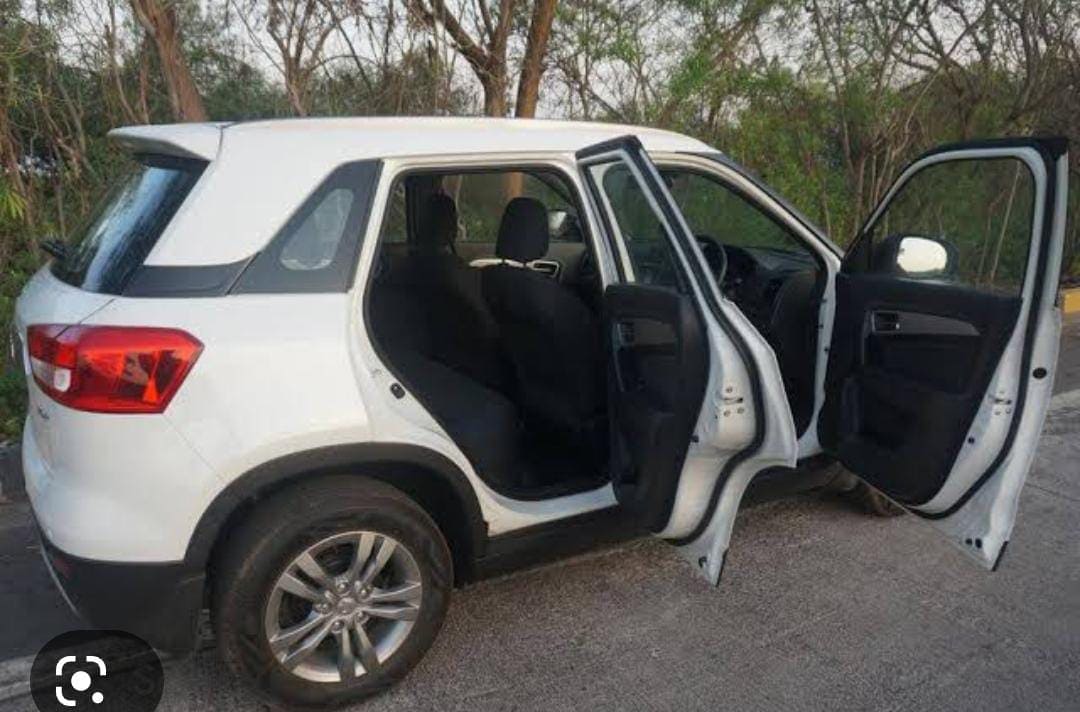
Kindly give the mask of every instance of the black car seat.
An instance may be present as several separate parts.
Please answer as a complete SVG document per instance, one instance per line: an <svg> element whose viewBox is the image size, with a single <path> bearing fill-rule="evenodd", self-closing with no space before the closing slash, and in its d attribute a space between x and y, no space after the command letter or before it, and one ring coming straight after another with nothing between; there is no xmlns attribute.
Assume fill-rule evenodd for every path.
<svg viewBox="0 0 1080 712"><path fill-rule="evenodd" d="M768 327L765 333L776 354L786 392L798 435L804 431L812 418L814 401L814 379L816 368L816 352L818 333L818 310L820 299L817 270L805 270L789 275L777 293Z"/></svg>
<svg viewBox="0 0 1080 712"><path fill-rule="evenodd" d="M392 282L416 292L424 302L425 324L431 344L430 358L491 388L502 389L506 384L506 366L500 357L497 326L481 294L480 271L466 264L453 250L458 230L456 203L448 195L437 193L429 197L418 229L409 246L409 255L395 271Z"/></svg>
<svg viewBox="0 0 1080 712"><path fill-rule="evenodd" d="M384 262L374 278L369 307L370 327L389 367L442 426L469 459L481 477L497 490L508 493L521 489L523 473L517 464L520 444L520 419L517 407L505 396L484 382L496 367L482 365L485 359L501 362L492 319L479 293L479 274L460 261L449 249L456 231L456 212L450 199L443 196L433 199L420 233L408 256L389 267ZM454 335L455 328L483 330L488 343L483 348L465 335ZM471 278L476 297L471 303L466 291Z"/></svg>
<svg viewBox="0 0 1080 712"><path fill-rule="evenodd" d="M514 391L528 428L544 428L563 436L571 436L587 447L595 447L602 410L602 392L600 374L600 337L595 316L575 293L555 280L528 267L527 262L546 256L549 240L548 214L545 206L537 200L519 197L510 201L505 208L497 236L496 255L502 262L481 271L483 295L498 325L502 347L510 363L514 378Z"/></svg>

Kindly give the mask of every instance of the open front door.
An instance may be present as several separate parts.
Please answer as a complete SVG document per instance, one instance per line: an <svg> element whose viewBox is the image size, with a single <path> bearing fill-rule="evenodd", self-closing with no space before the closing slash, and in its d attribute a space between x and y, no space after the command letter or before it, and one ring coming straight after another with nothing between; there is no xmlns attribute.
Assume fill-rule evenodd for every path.
<svg viewBox="0 0 1080 712"><path fill-rule="evenodd" d="M649 530L674 543L714 584L719 578L739 497L754 473L771 466L794 466L796 447L795 431L775 357L768 345L736 308L721 298L709 269L683 218L637 139L629 136L579 151L579 164L594 209L611 244L620 283L608 285L604 298L608 361L612 483L620 504Z"/></svg>
<svg viewBox="0 0 1080 712"><path fill-rule="evenodd" d="M872 216L847 255L836 281L837 308L826 379L826 398L818 425L821 444L851 471L940 530L956 546L988 568L996 567L1014 523L1020 490L1030 468L1051 394L1060 330L1060 312L1056 305L1064 232L1067 179L1067 147L1064 139L1010 139L950 146L926 154L906 169Z"/></svg>

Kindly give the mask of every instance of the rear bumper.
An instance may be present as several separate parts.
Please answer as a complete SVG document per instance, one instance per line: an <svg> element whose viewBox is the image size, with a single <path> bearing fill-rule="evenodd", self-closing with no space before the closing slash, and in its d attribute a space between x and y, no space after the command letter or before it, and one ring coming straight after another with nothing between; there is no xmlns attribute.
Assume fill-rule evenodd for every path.
<svg viewBox="0 0 1080 712"><path fill-rule="evenodd" d="M192 572L182 563L121 563L90 560L67 554L52 544L39 528L43 558L51 576L67 602L77 615L94 628L125 631L135 634L157 649L172 655L186 655L197 647L199 615L202 608L205 575L203 571Z"/></svg>

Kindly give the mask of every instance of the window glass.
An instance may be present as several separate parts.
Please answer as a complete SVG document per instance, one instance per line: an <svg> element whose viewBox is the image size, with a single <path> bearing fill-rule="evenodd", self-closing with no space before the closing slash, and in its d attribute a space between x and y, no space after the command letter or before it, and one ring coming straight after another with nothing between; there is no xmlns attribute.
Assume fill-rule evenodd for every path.
<svg viewBox="0 0 1080 712"><path fill-rule="evenodd" d="M73 241L65 259L54 261L52 271L60 279L83 290L114 294L121 293L135 270L140 267L195 184L205 166L205 162L155 157L142 157L122 179Z"/></svg>
<svg viewBox="0 0 1080 712"><path fill-rule="evenodd" d="M809 251L783 226L771 218L755 204L717 179L686 169L665 169L662 174L673 197L695 235L714 238L724 245L749 248L763 248L804 254L809 257Z"/></svg>
<svg viewBox="0 0 1080 712"><path fill-rule="evenodd" d="M395 182L387 205L382 238L383 242L401 244L407 242L407 220L405 183L399 180Z"/></svg>
<svg viewBox="0 0 1080 712"><path fill-rule="evenodd" d="M911 177L889 203L856 250L861 268L908 278L951 282L999 292L1018 293L1023 282L1032 230L1035 190L1034 177L1023 162L1013 158L998 159L954 160L928 166Z"/></svg>
<svg viewBox="0 0 1080 712"><path fill-rule="evenodd" d="M571 198L571 190L563 178L554 173L504 171L500 172L468 173L442 176L441 190L456 199L460 228L458 240L463 242L494 243L505 206L513 197L530 197L543 203L549 212L552 241L565 241L582 242L582 236L576 208Z"/></svg>
<svg viewBox="0 0 1080 712"><path fill-rule="evenodd" d="M327 193L303 220L292 235L285 240L280 255L280 263L288 269L301 271L321 269L331 264L343 236L354 197L353 191L345 188L335 188Z"/></svg>
<svg viewBox="0 0 1080 712"><path fill-rule="evenodd" d="M435 193L445 194L454 200L458 215L457 243L470 243L469 258L493 256L499 227L507 203L515 197L528 197L540 201L548 209L550 241L583 243L584 238L572 186L559 174L553 171L485 171L463 173L417 174L395 182L387 205L382 238L384 243L406 245L409 241L409 211L414 211L413 219L422 226L425 196ZM416 205L409 206L409 200L417 201Z"/></svg>
<svg viewBox="0 0 1080 712"><path fill-rule="evenodd" d="M588 169L593 181L600 186L607 205L607 209L614 221L632 263L636 281L640 283L668 287L682 291L683 285L671 239L664 224L656 213L635 177L626 164L619 162L592 165Z"/></svg>

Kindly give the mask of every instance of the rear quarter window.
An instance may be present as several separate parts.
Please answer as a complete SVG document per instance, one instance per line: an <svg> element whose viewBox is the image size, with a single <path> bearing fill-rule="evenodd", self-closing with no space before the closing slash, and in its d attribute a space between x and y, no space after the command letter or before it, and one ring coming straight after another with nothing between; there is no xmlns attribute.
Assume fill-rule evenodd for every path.
<svg viewBox="0 0 1080 712"><path fill-rule="evenodd" d="M338 166L312 192L260 252L256 254L232 289L233 293L321 293L347 291L352 283L373 197L378 185L382 162L369 160L352 162Z"/></svg>
<svg viewBox="0 0 1080 712"><path fill-rule="evenodd" d="M121 294L134 273L142 264L198 180L207 164L202 161L161 156L137 156L130 167L70 243L66 257L53 262L52 273L64 282L88 291L112 294Z"/></svg>

